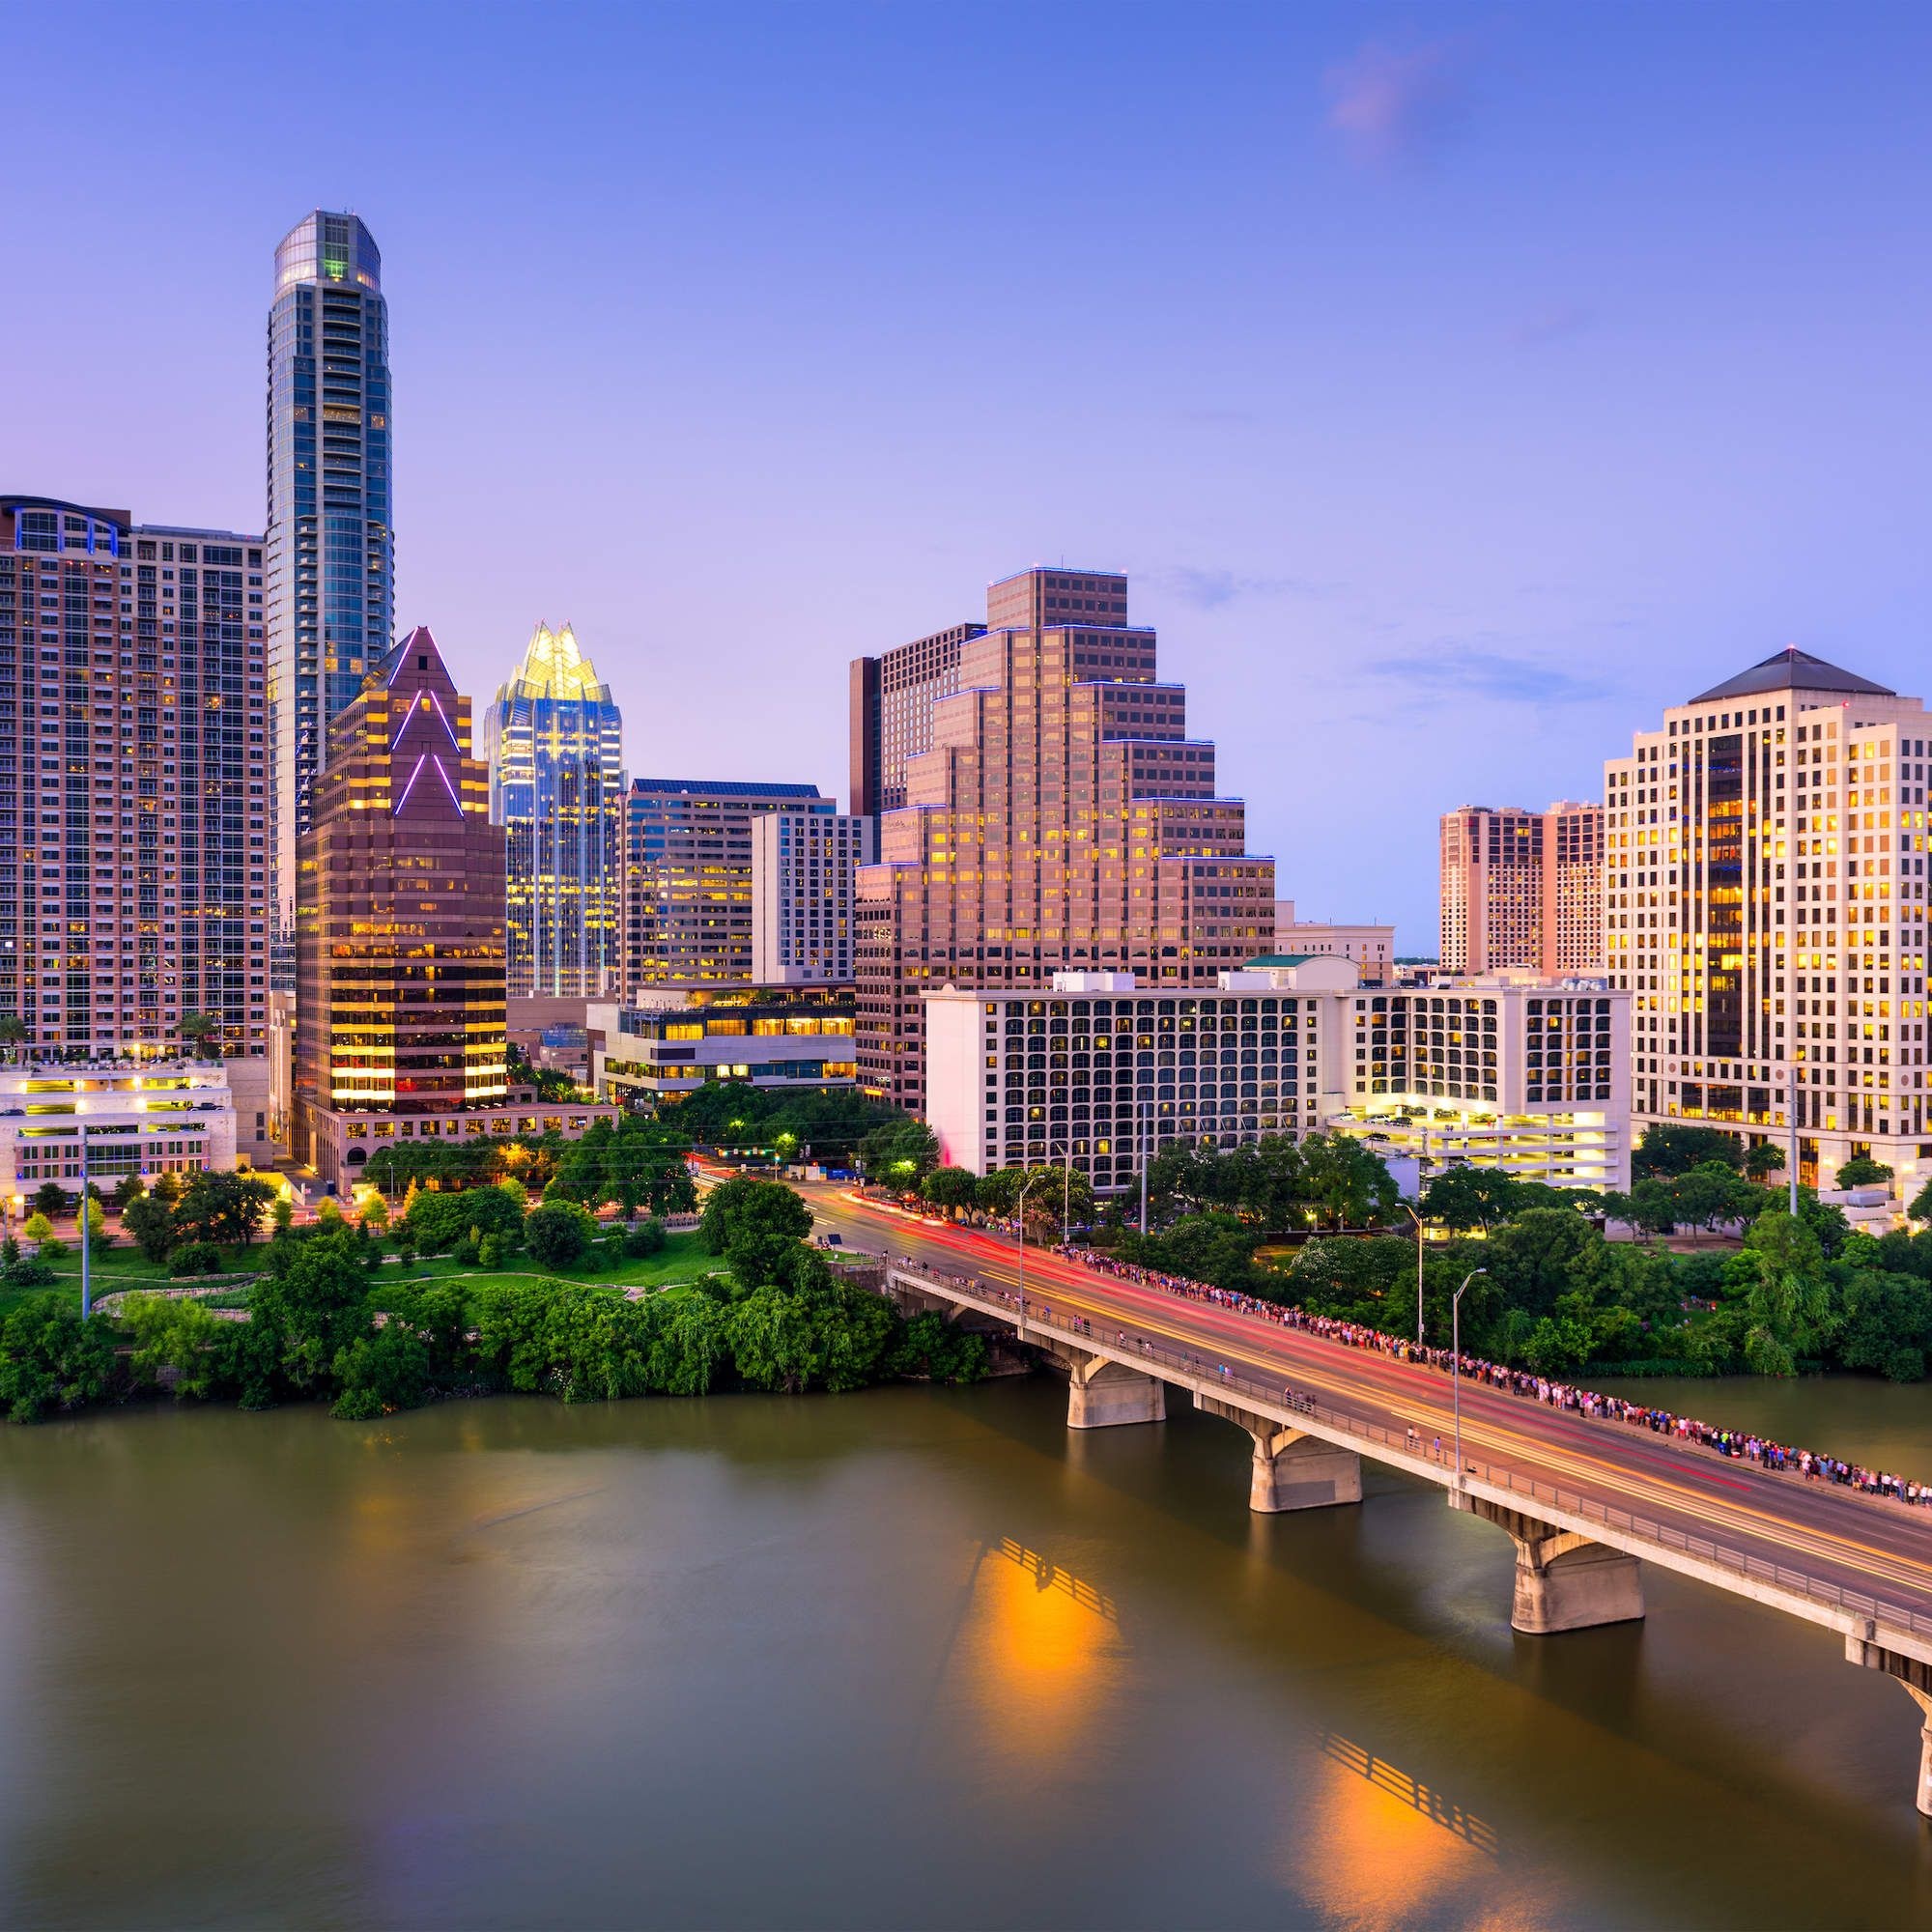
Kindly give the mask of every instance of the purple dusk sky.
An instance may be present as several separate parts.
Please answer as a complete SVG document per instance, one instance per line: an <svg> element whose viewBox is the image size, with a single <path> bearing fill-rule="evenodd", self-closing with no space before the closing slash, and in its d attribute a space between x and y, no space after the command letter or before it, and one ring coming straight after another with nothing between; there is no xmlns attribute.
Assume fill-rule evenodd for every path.
<svg viewBox="0 0 1932 1932"><path fill-rule="evenodd" d="M94 8L84 35L15 13L8 58L0 487L127 506L143 519L259 527L263 512L265 322L275 240L311 206L354 207L382 245L394 348L399 623L432 625L459 680L485 701L540 619L569 620L622 701L633 772L811 781L843 794L846 661L982 611L985 582L1036 559L1122 568L1233 794L1305 916L1394 918L1403 951L1434 951L1435 815L1450 804L1601 796L1601 760L1662 707L1791 641L1909 691L1925 676L1930 12L1870 5L1366 5L455 7L417 1L309 14L238 7Z"/></svg>

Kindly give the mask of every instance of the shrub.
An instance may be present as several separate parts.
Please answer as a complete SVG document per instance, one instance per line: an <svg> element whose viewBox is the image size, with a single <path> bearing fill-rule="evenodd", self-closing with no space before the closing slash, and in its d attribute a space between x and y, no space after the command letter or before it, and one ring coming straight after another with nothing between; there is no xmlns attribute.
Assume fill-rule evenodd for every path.
<svg viewBox="0 0 1932 1932"><path fill-rule="evenodd" d="M529 1214L523 1232L532 1257L544 1267L576 1266L586 1255L595 1233L595 1221L586 1210L573 1203L548 1200Z"/></svg>
<svg viewBox="0 0 1932 1932"><path fill-rule="evenodd" d="M497 1234L485 1234L476 1246L476 1265L486 1269L495 1269L501 1265L501 1239Z"/></svg>
<svg viewBox="0 0 1932 1932"><path fill-rule="evenodd" d="M668 1244L668 1235L663 1220L654 1216L630 1229L624 1236L623 1251L628 1259L644 1259L661 1254Z"/></svg>
<svg viewBox="0 0 1932 1932"><path fill-rule="evenodd" d="M171 1276L177 1277L213 1274L220 1271L223 1262L220 1250L213 1242L190 1241L178 1246L168 1255L167 1264Z"/></svg>

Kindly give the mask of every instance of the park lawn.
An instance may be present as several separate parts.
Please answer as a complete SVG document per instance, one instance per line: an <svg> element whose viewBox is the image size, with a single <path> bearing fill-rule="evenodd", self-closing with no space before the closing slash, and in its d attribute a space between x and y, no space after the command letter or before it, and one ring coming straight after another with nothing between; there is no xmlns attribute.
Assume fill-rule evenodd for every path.
<svg viewBox="0 0 1932 1932"><path fill-rule="evenodd" d="M96 1297L128 1290L170 1285L166 1264L148 1262L131 1242L120 1241L105 1249L96 1246L91 1257L91 1287ZM66 1254L52 1264L57 1278L50 1289L0 1287L0 1321L23 1301L43 1293L55 1293L79 1308L80 1260L77 1241L69 1240ZM262 1243L250 1248L224 1249L223 1274L256 1272L261 1266Z"/></svg>
<svg viewBox="0 0 1932 1932"><path fill-rule="evenodd" d="M724 1266L722 1261L704 1248L700 1236L694 1231L670 1234L665 1249L656 1256L639 1259L622 1259L619 1241L599 1242L592 1261L570 1269L546 1269L534 1264L526 1252L511 1257L511 1264L491 1270L464 1264L447 1256L414 1262L406 1268L396 1262L387 1263L376 1280L403 1278L413 1280L447 1278L483 1279L568 1280L617 1291L630 1287L655 1288L696 1282Z"/></svg>

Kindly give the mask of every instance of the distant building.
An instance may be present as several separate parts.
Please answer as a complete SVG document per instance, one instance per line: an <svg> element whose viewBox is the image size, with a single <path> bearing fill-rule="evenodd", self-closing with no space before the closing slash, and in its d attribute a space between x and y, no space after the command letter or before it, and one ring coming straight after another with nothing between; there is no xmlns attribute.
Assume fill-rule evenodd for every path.
<svg viewBox="0 0 1932 1932"><path fill-rule="evenodd" d="M674 1099L711 1081L741 1081L762 1088L822 1089L851 1087L857 1077L853 1057L854 1003L849 986L752 986L646 992L628 1005L593 1004L589 1009L594 1089L599 1098L627 1103Z"/></svg>
<svg viewBox="0 0 1932 1932"><path fill-rule="evenodd" d="M975 1171L1070 1156L1101 1193L1130 1187L1144 1161L1172 1140L1234 1148L1268 1134L1349 1133L1429 1173L1462 1162L1566 1187L1627 1188L1630 1177L1628 997L1600 981L1494 977L1420 989L1366 989L1353 963L1337 957L1277 962L1265 958L1220 975L1212 987L1140 986L1129 974L1058 973L1045 990L946 988L923 996L928 1117L948 1163Z"/></svg>
<svg viewBox="0 0 1932 1932"><path fill-rule="evenodd" d="M837 802L820 796L814 784L634 779L626 796L623 900L624 939L623 988L753 980L753 826L758 816L772 811L834 815Z"/></svg>
<svg viewBox="0 0 1932 1932"><path fill-rule="evenodd" d="M381 254L367 227L353 213L316 210L298 222L277 245L268 337L268 463L267 591L272 848L280 934L294 927L298 841L311 821L313 789L327 753L327 728L388 652L394 635L393 425L386 304L381 289Z"/></svg>
<svg viewBox="0 0 1932 1932"><path fill-rule="evenodd" d="M853 900L857 867L877 861L876 819L859 815L785 810L759 814L753 826L753 980L761 984L826 982L851 985L854 975Z"/></svg>
<svg viewBox="0 0 1932 1932"><path fill-rule="evenodd" d="M569 624L554 633L540 622L517 669L499 689L485 717L481 749L490 772L490 818L506 833L507 978L510 998L591 998L615 989L620 976L623 811L621 716L609 689L580 650Z"/></svg>
<svg viewBox="0 0 1932 1932"><path fill-rule="evenodd" d="M225 1063L177 1058L133 1065L124 1060L0 1064L0 1202L17 1218L38 1187L52 1179L77 1194L81 1171L81 1131L86 1127L88 1179L108 1192L122 1177L232 1170L238 1157L236 1112Z"/></svg>
<svg viewBox="0 0 1932 1932"><path fill-rule="evenodd" d="M1632 997L1637 1122L1693 1122L1784 1148L1795 1099L1800 1179L1830 1190L1844 1160L1865 1153L1894 1170L1894 1198L1908 1202L1932 1174L1932 1119L1925 1037L1928 780L1932 780L1932 720L1923 703L1792 647L1672 707L1605 768L1608 831L1605 913L1608 970Z"/></svg>
<svg viewBox="0 0 1932 1932"><path fill-rule="evenodd" d="M1518 807L1464 806L1443 815L1440 826L1440 964L1452 974L1520 970L1551 975L1603 970L1604 807L1564 801L1539 811Z"/></svg>
<svg viewBox="0 0 1932 1932"><path fill-rule="evenodd" d="M1389 924L1297 921L1293 899L1275 900L1275 946L1277 952L1293 955L1348 958L1358 966L1364 983L1382 984L1394 976L1394 927Z"/></svg>
<svg viewBox="0 0 1932 1932"><path fill-rule="evenodd" d="M430 631L420 626L398 644L330 728L330 754L316 788L314 821L301 841L297 1001L293 1066L293 1152L331 1186L351 1184L396 1140L560 1129L580 1133L597 1114L585 1105L551 1107L511 1094L507 1080L504 833L488 819L488 772L471 751L469 699L457 694Z"/></svg>
<svg viewBox="0 0 1932 1932"><path fill-rule="evenodd" d="M966 621L876 656L855 659L850 666L850 806L855 814L871 815L905 804L905 770L908 759L930 749L932 705L957 690L961 647L967 640L983 633L984 625Z"/></svg>
<svg viewBox="0 0 1932 1932"><path fill-rule="evenodd" d="M223 531L134 523L128 512L14 495L0 497L0 1013L17 1017L40 1052L179 1054L188 1014L213 1019L220 1050L231 1059L243 1148L262 1157L269 1152L266 1001L271 881L268 859L262 538Z"/></svg>

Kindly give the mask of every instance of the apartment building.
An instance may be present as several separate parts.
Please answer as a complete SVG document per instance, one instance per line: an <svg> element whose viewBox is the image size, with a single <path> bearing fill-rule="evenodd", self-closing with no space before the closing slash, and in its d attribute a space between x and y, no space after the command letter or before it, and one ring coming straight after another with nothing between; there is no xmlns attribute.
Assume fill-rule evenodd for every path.
<svg viewBox="0 0 1932 1932"><path fill-rule="evenodd" d="M771 811L759 814L753 824L753 980L766 985L817 982L851 985L855 969L853 905L857 868L876 862L876 819L863 815L817 812Z"/></svg>
<svg viewBox="0 0 1932 1932"><path fill-rule="evenodd" d="M1452 974L1521 969L1546 975L1602 971L1602 910L1603 806L1561 801L1541 811L1519 807L1464 806L1443 815L1440 824L1440 964Z"/></svg>

